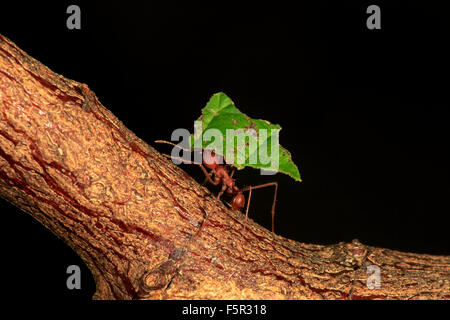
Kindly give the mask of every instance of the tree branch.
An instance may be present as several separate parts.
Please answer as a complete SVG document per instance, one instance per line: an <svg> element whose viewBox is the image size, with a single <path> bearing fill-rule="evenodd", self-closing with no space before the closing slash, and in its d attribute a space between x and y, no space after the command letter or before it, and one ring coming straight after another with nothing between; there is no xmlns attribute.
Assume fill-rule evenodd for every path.
<svg viewBox="0 0 450 320"><path fill-rule="evenodd" d="M136 136L102 105L86 85L62 77L29 56L9 40L0 35L0 195L39 221L75 250L82 258L93 273L97 287L95 299L377 299L450 299L449 275L450 257L406 253L363 245L357 241L327 246L298 243L273 234L250 220L245 221L243 213L229 210L206 189ZM377 265L381 271L380 289L369 289L366 283L369 276L367 270L370 265Z"/></svg>

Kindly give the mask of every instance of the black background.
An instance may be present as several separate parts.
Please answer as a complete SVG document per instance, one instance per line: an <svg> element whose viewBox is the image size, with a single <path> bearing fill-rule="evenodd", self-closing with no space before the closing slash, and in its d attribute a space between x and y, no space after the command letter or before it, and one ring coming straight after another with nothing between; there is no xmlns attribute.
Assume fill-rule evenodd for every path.
<svg viewBox="0 0 450 320"><path fill-rule="evenodd" d="M60 74L88 85L105 105L131 130L152 146L155 139L168 139L175 128L185 128L192 132L193 123L212 94L222 90L231 97L240 110L253 118L262 118L281 125L280 143L290 151L302 175L303 183L295 182L287 176L260 176L257 170L247 169L237 174L239 186L279 181L276 223L276 232L285 237L308 243L328 244L359 239L363 244L419 253L450 254L448 237L449 191L449 152L448 49L444 46L449 38L448 18L444 9L428 2L394 1L318 1L307 4L255 3L246 5L215 1L201 4L166 2L101 2L59 1L52 4L34 3L0 4L0 33L9 38L29 54ZM49 299L90 299L95 289L93 280L80 258L66 245L29 216L2 200L3 231L1 235L3 288L16 296L27 295ZM269 229L272 190L254 192L250 217ZM68 291L65 285L67 265L80 264L83 274L82 291ZM81 30L68 30L66 9L69 4L79 4L82 13ZM381 30L368 30L366 9L371 3L381 6ZM203 176L197 167L182 166L200 182ZM156 145L163 153L169 149Z"/></svg>

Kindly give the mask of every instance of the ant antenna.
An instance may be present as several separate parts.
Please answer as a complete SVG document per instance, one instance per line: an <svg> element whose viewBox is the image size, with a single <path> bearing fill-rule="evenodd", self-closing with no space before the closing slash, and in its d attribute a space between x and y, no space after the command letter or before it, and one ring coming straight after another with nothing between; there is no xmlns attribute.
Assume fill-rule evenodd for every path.
<svg viewBox="0 0 450 320"><path fill-rule="evenodd" d="M184 148L172 142L167 141L163 140L156 140L153 142L158 143L159 143L171 145L177 148L187 152L191 152L191 149ZM191 160L188 160L183 158L172 156L168 156L172 159L175 159L180 160L185 164L199 164L194 161L193 163ZM165 154L163 155L167 156L169 155ZM194 152L196 152L195 149Z"/></svg>
<svg viewBox="0 0 450 320"><path fill-rule="evenodd" d="M181 160L183 163L188 164L195 164L199 166L205 175L207 180L208 181L214 185L216 185L219 183L212 180L210 174L201 163L197 163L190 160L183 159L179 157L174 157L170 155L162 153L164 156L170 159L174 159ZM185 151L189 151L190 153L190 150L179 146L171 142L163 140L155 140L154 143L159 143L168 144L183 150Z"/></svg>
<svg viewBox="0 0 450 320"><path fill-rule="evenodd" d="M183 150L186 151L190 152L192 150L184 148L172 142L167 141L163 140L156 140L153 142L158 143L168 144Z"/></svg>

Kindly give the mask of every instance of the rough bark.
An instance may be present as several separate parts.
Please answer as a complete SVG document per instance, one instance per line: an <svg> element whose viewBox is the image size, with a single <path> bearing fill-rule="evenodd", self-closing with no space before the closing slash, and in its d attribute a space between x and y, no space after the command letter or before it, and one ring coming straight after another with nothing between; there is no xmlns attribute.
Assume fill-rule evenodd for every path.
<svg viewBox="0 0 450 320"><path fill-rule="evenodd" d="M376 299L449 299L450 257L407 253L367 246L356 241L328 246L299 243L273 234L250 220L246 222L241 213L228 209L207 190L137 137L103 106L87 86L56 74L21 50L11 41L0 35L0 195L38 220L77 252L93 273L97 288L94 298L99 299ZM366 286L368 265L377 265L381 271L381 289L370 289Z"/></svg>

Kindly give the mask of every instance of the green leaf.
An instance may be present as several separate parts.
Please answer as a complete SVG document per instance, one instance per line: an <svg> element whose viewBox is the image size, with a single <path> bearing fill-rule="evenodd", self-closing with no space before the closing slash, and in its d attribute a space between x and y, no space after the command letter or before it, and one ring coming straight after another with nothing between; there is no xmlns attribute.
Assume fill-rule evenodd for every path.
<svg viewBox="0 0 450 320"><path fill-rule="evenodd" d="M292 160L291 154L277 143L279 135L280 126L264 120L252 119L237 109L232 100L225 94L220 92L213 95L203 110L197 124L201 124L202 128L196 131L195 135L191 135L191 147L195 148L212 149L218 154L226 157L226 163L231 164L240 169L248 166L254 168L280 172L288 175L297 181L301 181L299 170ZM216 138L207 139L212 134ZM232 133L230 129L236 130ZM215 132L210 130L215 128Z"/></svg>

